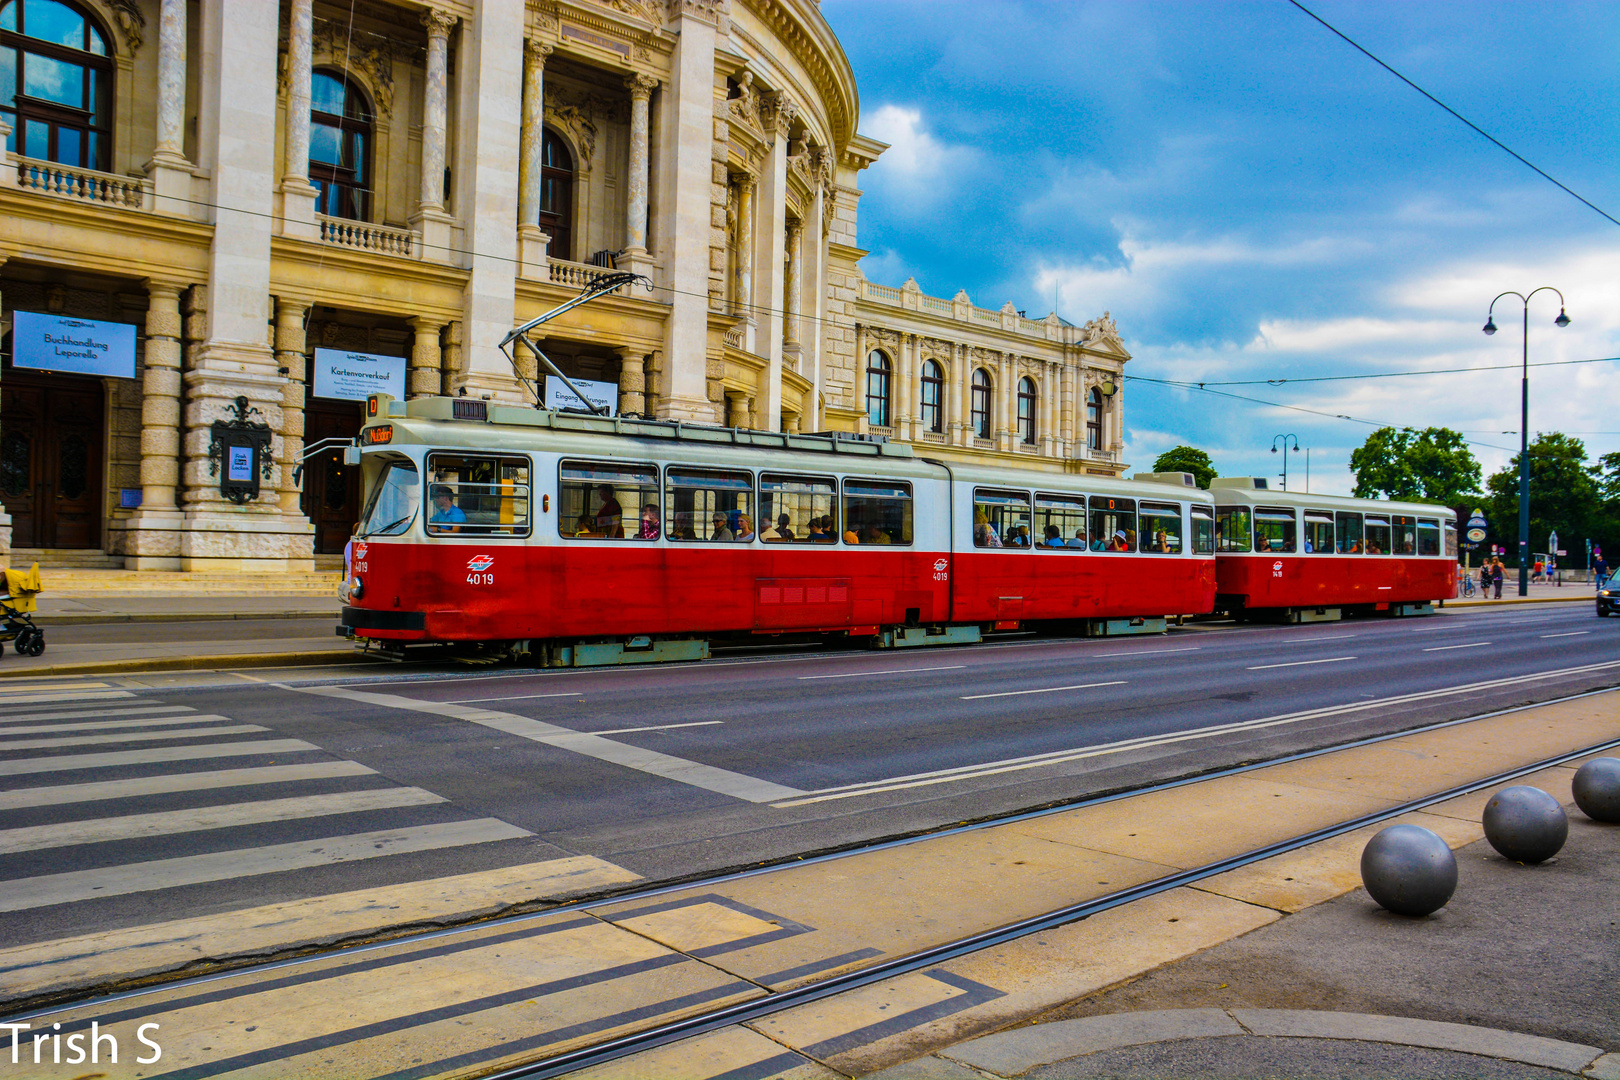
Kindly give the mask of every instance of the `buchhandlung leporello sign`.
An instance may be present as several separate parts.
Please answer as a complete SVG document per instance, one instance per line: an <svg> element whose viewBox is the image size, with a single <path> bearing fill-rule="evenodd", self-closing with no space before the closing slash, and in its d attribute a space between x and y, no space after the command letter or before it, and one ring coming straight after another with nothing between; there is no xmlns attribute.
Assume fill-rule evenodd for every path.
<svg viewBox="0 0 1620 1080"><path fill-rule="evenodd" d="M135 325L86 319L63 315L15 311L13 328L13 356L15 367L121 378L135 378Z"/></svg>

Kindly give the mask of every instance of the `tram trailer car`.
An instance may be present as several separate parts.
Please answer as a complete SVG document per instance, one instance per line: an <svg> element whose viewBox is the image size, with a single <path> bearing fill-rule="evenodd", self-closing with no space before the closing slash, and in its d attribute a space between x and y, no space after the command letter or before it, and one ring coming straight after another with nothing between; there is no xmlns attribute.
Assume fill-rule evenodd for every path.
<svg viewBox="0 0 1620 1080"><path fill-rule="evenodd" d="M503 406L464 398L418 398L404 403L381 394L369 399L359 444L366 500L346 574L341 632L398 651L414 643L478 643L558 666L702 657L715 637L842 633L892 647L978 640L984 632L1059 621L1095 634L1162 630L1165 616L1209 612L1215 597L1214 506L1207 493L1181 485L1181 474L1146 482L947 464L916 457L908 446L849 437L773 433Z"/></svg>
<svg viewBox="0 0 1620 1080"><path fill-rule="evenodd" d="M1302 622L1338 620L1344 612L1383 612L1404 615L1432 612L1434 602L1455 598L1457 582L1457 537L1455 512L1440 505L1331 497L1265 489L1265 478L1216 478L1210 489L1216 503L1217 590L1216 609L1241 618Z"/></svg>

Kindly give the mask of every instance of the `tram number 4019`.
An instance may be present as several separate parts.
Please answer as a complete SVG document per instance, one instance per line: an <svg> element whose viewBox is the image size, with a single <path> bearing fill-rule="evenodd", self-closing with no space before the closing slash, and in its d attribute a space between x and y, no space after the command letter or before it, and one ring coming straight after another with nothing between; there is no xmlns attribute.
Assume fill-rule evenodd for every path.
<svg viewBox="0 0 1620 1080"><path fill-rule="evenodd" d="M486 554L480 554L469 560L467 564L468 573L465 580L468 585L493 585L496 577L491 569L495 561L494 557Z"/></svg>
<svg viewBox="0 0 1620 1080"><path fill-rule="evenodd" d="M495 575L491 572L484 573L469 573L466 578L467 583L473 585L495 584Z"/></svg>

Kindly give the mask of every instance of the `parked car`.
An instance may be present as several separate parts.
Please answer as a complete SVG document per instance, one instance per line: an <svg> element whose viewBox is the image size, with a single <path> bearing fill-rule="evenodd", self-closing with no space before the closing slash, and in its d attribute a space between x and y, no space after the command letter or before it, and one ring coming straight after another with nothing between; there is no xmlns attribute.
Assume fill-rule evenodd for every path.
<svg viewBox="0 0 1620 1080"><path fill-rule="evenodd" d="M1611 575L1599 590L1596 599L1596 614L1600 617L1606 617L1613 613L1620 612L1620 585L1616 579L1617 575Z"/></svg>

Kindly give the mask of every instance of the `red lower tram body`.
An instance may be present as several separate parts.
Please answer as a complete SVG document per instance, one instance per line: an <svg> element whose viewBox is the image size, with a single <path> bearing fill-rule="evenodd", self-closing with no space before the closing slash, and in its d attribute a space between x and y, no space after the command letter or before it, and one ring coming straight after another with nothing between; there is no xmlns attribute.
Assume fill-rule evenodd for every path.
<svg viewBox="0 0 1620 1080"><path fill-rule="evenodd" d="M1419 604L1454 598L1456 589L1456 563L1449 559L1323 554L1298 554L1219 555L1216 560L1217 608L1234 613L1299 609L1352 608L1387 610L1392 605Z"/></svg>
<svg viewBox="0 0 1620 1080"><path fill-rule="evenodd" d="M362 596L350 599L343 621L359 637L398 642L474 642L834 631L873 635L882 627L974 624L1005 629L1028 622L1137 618L1210 612L1215 602L1217 568L1213 558L1162 558L1147 554L1069 554L1013 550L951 554L910 548L683 548L672 545L532 545L479 542L412 543L375 540L355 546L353 572L365 582Z"/></svg>

